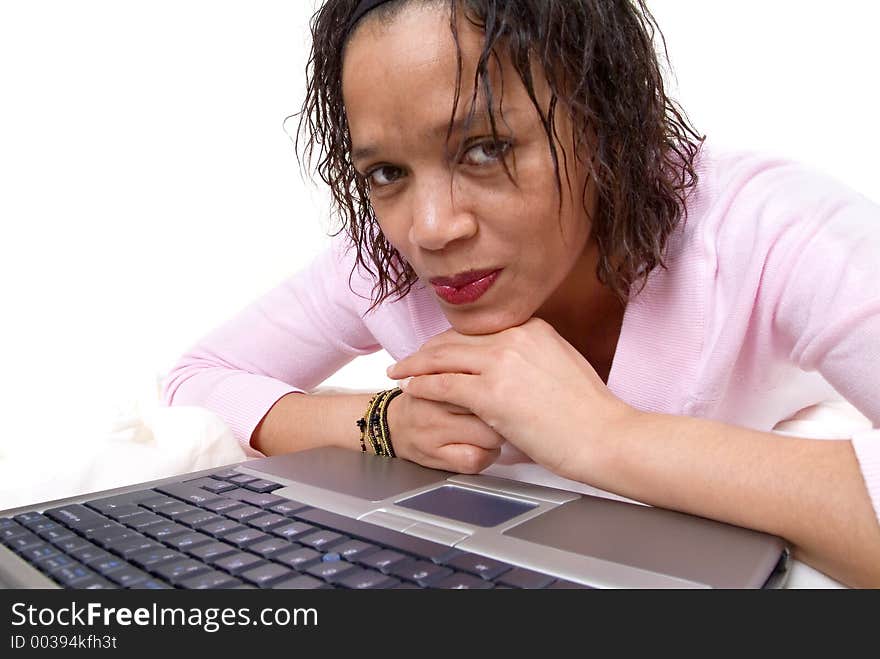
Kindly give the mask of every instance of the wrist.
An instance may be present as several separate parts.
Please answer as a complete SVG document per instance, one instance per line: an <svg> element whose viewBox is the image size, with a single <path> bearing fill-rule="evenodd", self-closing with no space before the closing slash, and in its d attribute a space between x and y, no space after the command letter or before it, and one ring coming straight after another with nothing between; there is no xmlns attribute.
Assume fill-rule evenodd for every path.
<svg viewBox="0 0 880 659"><path fill-rule="evenodd" d="M581 420L579 438L575 455L564 461L558 473L566 478L587 483L602 489L609 489L634 451L633 442L641 441L648 436L647 429L652 425L655 414L639 410L617 399L600 421L593 417Z"/></svg>

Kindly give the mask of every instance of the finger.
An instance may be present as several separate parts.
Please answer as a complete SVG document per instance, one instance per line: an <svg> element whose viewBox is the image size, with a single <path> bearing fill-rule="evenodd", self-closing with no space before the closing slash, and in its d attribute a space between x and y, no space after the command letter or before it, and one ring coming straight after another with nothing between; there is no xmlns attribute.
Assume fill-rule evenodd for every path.
<svg viewBox="0 0 880 659"><path fill-rule="evenodd" d="M483 372L489 363L490 356L484 345L468 344L454 344L425 347L389 367L387 373L390 378L398 380L414 376L435 373L460 373L477 374Z"/></svg>
<svg viewBox="0 0 880 659"><path fill-rule="evenodd" d="M472 410L454 404L434 401L429 401L425 400L425 403L439 406L447 412L454 415L461 416L472 416L476 418Z"/></svg>
<svg viewBox="0 0 880 659"><path fill-rule="evenodd" d="M465 345L478 345L485 340L485 335L470 335L462 334L452 328L434 336L423 343L420 349L444 345L462 344Z"/></svg>
<svg viewBox="0 0 880 659"><path fill-rule="evenodd" d="M500 447L506 440L476 416L469 415L457 417L454 424L449 428L443 445L460 444L471 444L487 450L493 450Z"/></svg>
<svg viewBox="0 0 880 659"><path fill-rule="evenodd" d="M425 415L430 412L434 412L438 409L443 412L455 415L475 416L471 409L449 403L434 401L423 399L419 399L419 403L433 407L429 410L423 410L419 413ZM396 384L404 391L404 396L408 396L405 391L406 385L410 378L408 378L404 381L401 381Z"/></svg>
<svg viewBox="0 0 880 659"><path fill-rule="evenodd" d="M468 409L479 415L478 405L481 399L479 390L481 377L477 375L457 373L441 373L410 377L408 382L402 383L402 389L409 395L426 400L447 403Z"/></svg>
<svg viewBox="0 0 880 659"><path fill-rule="evenodd" d="M448 465L447 469L451 468L461 473L472 474L478 473L488 467L496 461L500 455L500 449L488 450L465 443L459 444L449 444L438 448L437 455Z"/></svg>

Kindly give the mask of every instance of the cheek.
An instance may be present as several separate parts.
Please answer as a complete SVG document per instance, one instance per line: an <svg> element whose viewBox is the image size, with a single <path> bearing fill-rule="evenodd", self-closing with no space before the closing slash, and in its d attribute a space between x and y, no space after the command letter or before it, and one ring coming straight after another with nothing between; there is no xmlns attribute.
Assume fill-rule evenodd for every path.
<svg viewBox="0 0 880 659"><path fill-rule="evenodd" d="M393 208L388 205L374 203L373 206L378 222L380 230L387 241L399 252L405 255L407 251L409 243L408 237L409 227L404 218L399 212L395 212Z"/></svg>

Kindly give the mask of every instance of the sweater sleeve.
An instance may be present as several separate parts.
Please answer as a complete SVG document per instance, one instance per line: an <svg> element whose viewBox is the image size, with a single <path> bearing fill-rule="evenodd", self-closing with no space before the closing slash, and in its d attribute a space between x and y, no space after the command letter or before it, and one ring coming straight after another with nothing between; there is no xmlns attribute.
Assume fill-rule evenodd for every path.
<svg viewBox="0 0 880 659"><path fill-rule="evenodd" d="M852 442L875 512L880 520L880 207L833 181L817 177L799 183L798 190L808 190L809 202L789 211L787 219L773 233L762 279L762 287L774 302L772 318L773 333L792 361L805 371L817 371L845 398L870 420L874 428L854 434Z"/></svg>
<svg viewBox="0 0 880 659"><path fill-rule="evenodd" d="M346 253L341 239L334 239L330 246L308 266L248 306L227 322L210 333L182 356L162 381L162 398L167 405L192 405L206 408L221 416L251 456L257 453L250 447L251 435L260 421L279 398L291 392L305 392L313 388L357 355L375 352L380 347L362 319L369 304L368 296L352 293L350 281L353 259Z"/></svg>

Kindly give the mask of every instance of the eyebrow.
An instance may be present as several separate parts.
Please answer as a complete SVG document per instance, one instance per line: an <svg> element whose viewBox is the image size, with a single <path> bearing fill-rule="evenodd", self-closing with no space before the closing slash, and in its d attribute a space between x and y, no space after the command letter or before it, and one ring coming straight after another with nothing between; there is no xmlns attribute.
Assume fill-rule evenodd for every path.
<svg viewBox="0 0 880 659"><path fill-rule="evenodd" d="M451 131L451 135L464 129L468 125L490 125L490 116L487 110L478 110L471 116L464 116L456 119L452 122ZM352 161L356 161L369 159L373 157L379 152L379 148L375 145L369 144L361 147L354 148L351 153L351 157ZM431 137L445 137L450 128L450 124L448 122L435 126L430 132ZM506 108L504 112L505 117L522 112L517 108ZM503 123L499 112L494 112L496 124Z"/></svg>

